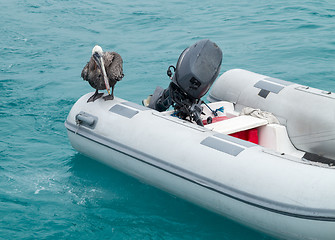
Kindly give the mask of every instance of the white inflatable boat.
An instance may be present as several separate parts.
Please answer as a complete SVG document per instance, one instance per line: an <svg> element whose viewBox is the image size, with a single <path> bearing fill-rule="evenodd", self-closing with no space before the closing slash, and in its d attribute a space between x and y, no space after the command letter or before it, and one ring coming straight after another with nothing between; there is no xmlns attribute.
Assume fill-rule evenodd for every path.
<svg viewBox="0 0 335 240"><path fill-rule="evenodd" d="M204 126L174 116L175 111L159 111L118 98L107 102L101 98L93 102L86 103L92 93L84 95L74 105L65 122L71 144L79 152L154 186L247 226L269 234L281 239L335 239L335 170L333 166L335 162L335 94L272 78L243 70L235 69L225 73L215 82L209 95L209 107L202 105L201 120Z"/></svg>

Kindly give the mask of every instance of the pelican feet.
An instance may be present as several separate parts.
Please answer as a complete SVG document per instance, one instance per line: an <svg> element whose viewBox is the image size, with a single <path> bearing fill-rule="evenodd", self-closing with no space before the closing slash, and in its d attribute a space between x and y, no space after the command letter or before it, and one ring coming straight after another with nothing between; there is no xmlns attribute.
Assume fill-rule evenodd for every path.
<svg viewBox="0 0 335 240"><path fill-rule="evenodd" d="M103 98L105 101L109 100L113 100L114 98L114 96L112 95L106 95L108 96L104 96Z"/></svg>
<svg viewBox="0 0 335 240"><path fill-rule="evenodd" d="M103 93L98 93L98 91L97 91L86 101L89 102L93 102L103 96Z"/></svg>

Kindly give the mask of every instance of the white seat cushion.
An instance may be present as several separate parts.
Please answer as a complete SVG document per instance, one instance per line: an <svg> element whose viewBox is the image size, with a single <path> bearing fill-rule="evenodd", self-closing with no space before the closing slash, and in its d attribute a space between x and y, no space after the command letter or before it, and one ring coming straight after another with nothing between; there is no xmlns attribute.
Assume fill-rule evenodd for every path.
<svg viewBox="0 0 335 240"><path fill-rule="evenodd" d="M254 117L246 115L241 115L243 116L239 116L225 120L207 125L205 127L214 131L215 131L226 134L230 134L250 129L266 125L269 124L267 120Z"/></svg>

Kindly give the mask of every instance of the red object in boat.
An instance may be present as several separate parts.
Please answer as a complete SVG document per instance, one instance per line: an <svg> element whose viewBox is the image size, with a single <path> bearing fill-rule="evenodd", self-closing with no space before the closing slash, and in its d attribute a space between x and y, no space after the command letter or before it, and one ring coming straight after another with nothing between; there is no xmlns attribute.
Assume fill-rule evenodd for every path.
<svg viewBox="0 0 335 240"><path fill-rule="evenodd" d="M212 122L210 123L213 123L221 121L228 119L228 117L224 116L219 116L221 117L216 117L212 118ZM207 120L203 120L203 124L205 125L209 124L207 122Z"/></svg>
<svg viewBox="0 0 335 240"><path fill-rule="evenodd" d="M254 129L249 129L247 130L234 133L230 134L229 135L240 139L248 141L253 143L258 144L258 132L257 128L252 128ZM220 116L222 117L216 117L212 118L212 123L218 122L221 121L228 119L228 117L224 116ZM207 122L207 120L203 120L203 124L205 125L209 124Z"/></svg>
<svg viewBox="0 0 335 240"><path fill-rule="evenodd" d="M257 128L252 128L254 129L251 129L234 133L228 135L241 139L258 144L258 132Z"/></svg>

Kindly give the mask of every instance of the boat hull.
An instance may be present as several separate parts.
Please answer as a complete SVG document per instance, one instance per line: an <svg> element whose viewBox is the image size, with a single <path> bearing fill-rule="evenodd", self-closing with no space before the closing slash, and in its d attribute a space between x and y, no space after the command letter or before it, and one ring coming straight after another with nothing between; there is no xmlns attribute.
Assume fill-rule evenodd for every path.
<svg viewBox="0 0 335 240"><path fill-rule="evenodd" d="M163 116L157 112L139 107L121 99L105 102L85 103L89 95L85 95L75 105L71 111L66 122L69 139L73 147L81 153L140 180L188 201L247 226L269 234L282 239L332 239L335 234L335 207L332 200L334 196L333 192L326 193L325 182L334 180L334 170L307 165L290 158L282 159L275 153L268 153L259 146L242 141L236 141L231 137L222 136L205 129L168 117ZM98 120L90 125L76 124L76 117L83 112L90 116L100 116ZM218 150L210 141L220 141L224 144L228 143L244 149L227 153L228 149ZM311 190L306 189L308 184L319 182L318 188L310 186ZM323 174L323 180L313 178L312 174ZM115 111L116 106L127 106L127 110ZM272 176L279 170L285 173L281 176ZM189 149L188 144L197 148L189 152L184 149ZM305 193L296 187L300 185L305 189ZM172 131L172 127L179 132L180 136ZM165 135L154 138L160 132ZM157 146L158 139L163 140ZM299 172L301 176L292 176ZM134 116L130 110L137 112ZM166 136L169 132L174 136ZM315 202L320 197L320 203ZM134 125L134 121L141 124ZM286 186L286 193L282 186ZM170 143L169 149L165 148ZM141 117L146 120L142 122ZM182 141L184 146L180 147ZM148 144L149 139L153 140ZM149 117L154 119L145 119Z"/></svg>

